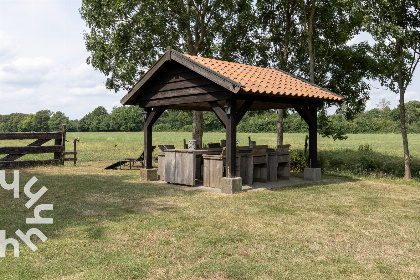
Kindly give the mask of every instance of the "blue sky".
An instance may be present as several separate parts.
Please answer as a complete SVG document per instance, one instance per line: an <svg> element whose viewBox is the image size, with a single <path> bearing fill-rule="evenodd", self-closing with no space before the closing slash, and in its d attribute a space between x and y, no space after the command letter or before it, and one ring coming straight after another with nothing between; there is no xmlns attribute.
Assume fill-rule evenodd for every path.
<svg viewBox="0 0 420 280"><path fill-rule="evenodd" d="M83 32L86 28L78 12L82 0L0 0L0 114L8 114L16 112L29 113L34 113L42 109L49 109L53 111L62 111L72 119L79 119L98 106L103 106L109 111L115 106L120 106L119 101L126 92L116 93L106 89L104 85L106 78L102 73L96 71L85 62L88 54L84 47ZM372 109L383 98L391 102L391 107L397 106L399 98L394 94L375 84L371 91L371 99L367 104L367 109ZM420 66L418 66L412 83L407 90L406 100L420 99ZM364 38L363 36L353 40L357 42Z"/></svg>

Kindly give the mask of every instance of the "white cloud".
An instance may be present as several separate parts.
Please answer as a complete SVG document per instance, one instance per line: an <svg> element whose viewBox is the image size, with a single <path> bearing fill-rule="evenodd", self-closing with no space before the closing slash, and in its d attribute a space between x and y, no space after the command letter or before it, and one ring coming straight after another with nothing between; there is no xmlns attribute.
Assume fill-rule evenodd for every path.
<svg viewBox="0 0 420 280"><path fill-rule="evenodd" d="M108 93L109 95L109 91L102 85L98 85L94 87L80 87L70 88L68 91L68 93L76 96L103 96L103 95Z"/></svg>
<svg viewBox="0 0 420 280"><path fill-rule="evenodd" d="M413 100L419 100L420 102L419 98L420 100L420 93L419 93L415 91L407 91L405 95L405 99L408 101Z"/></svg>
<svg viewBox="0 0 420 280"><path fill-rule="evenodd" d="M15 112L32 113L42 109L49 109L53 111L62 111L72 119L79 119L98 106L103 106L109 110L118 103L124 93L116 94L106 89L104 84L106 79L103 74L95 70L85 62L88 55L83 42L83 31L86 27L78 11L83 0L62 1L52 0L22 0L0 1L0 114L7 114Z"/></svg>
<svg viewBox="0 0 420 280"><path fill-rule="evenodd" d="M0 30L0 60L3 61L7 61L15 57L15 56L17 52L16 47L17 49L17 44L11 35L8 34Z"/></svg>
<svg viewBox="0 0 420 280"><path fill-rule="evenodd" d="M8 90L4 88L0 88L0 101L2 105L7 105L6 101L7 102L9 102L15 100L24 100L29 98L34 95L35 91L33 88L24 88L17 90L13 91L13 94L10 94Z"/></svg>
<svg viewBox="0 0 420 280"><path fill-rule="evenodd" d="M93 67L85 63L81 63L81 64L73 66L68 73L66 70L65 76L66 86L70 88L96 88L100 85L102 85L102 90L106 91L104 84L105 78L103 74L91 68Z"/></svg>
<svg viewBox="0 0 420 280"><path fill-rule="evenodd" d="M45 75L52 71L54 66L54 62L51 59L43 57L35 57L33 58L19 58L15 60L8 64L0 65L0 85L4 86L11 85L16 85L17 89L22 87L37 86L45 81Z"/></svg>
<svg viewBox="0 0 420 280"><path fill-rule="evenodd" d="M361 33L355 36L350 40L346 43L349 46L356 44L358 44L362 42L366 42L371 46L373 46L375 42L375 41L371 35L369 33L365 32L361 32Z"/></svg>

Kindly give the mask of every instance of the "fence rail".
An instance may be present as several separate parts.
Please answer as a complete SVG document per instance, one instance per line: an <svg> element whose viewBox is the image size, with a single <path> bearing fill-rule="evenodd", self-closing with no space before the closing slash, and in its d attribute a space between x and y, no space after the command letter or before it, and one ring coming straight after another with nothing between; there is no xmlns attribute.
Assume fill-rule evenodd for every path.
<svg viewBox="0 0 420 280"><path fill-rule="evenodd" d="M66 125L62 125L62 131L50 132L14 132L0 133L0 140L22 140L35 139L35 141L25 146L14 146L0 147L0 155L7 155L0 159L0 168L6 168L31 165L58 164L63 165L65 161L74 161L75 166L77 161L76 154L76 138L74 141L74 152L65 152L66 132ZM53 154L53 159L33 160L17 160L20 158L28 154L49 154L49 153ZM49 141L54 139L54 145L50 145L42 146ZM75 156L72 158L65 158L65 156L70 154Z"/></svg>
<svg viewBox="0 0 420 280"><path fill-rule="evenodd" d="M33 139L49 139L47 140L56 139L61 139L62 137L63 131L59 132L10 132L0 133L0 140L14 140Z"/></svg>

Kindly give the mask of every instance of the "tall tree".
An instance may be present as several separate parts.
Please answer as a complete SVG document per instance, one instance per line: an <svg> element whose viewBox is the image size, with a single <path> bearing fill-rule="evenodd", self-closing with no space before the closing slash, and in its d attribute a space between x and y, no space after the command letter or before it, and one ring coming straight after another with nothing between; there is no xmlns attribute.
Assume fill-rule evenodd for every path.
<svg viewBox="0 0 420 280"><path fill-rule="evenodd" d="M18 126L26 117L27 116L26 114L18 113L13 113L7 118L7 124L5 127L5 132L14 132L19 131Z"/></svg>
<svg viewBox="0 0 420 280"><path fill-rule="evenodd" d="M416 0L371 0L364 1L364 5L368 12L367 23L367 28L377 43L374 46L373 54L377 62L377 77L382 85L399 95L400 125L403 143L405 171L404 179L411 179L410 159L406 123L406 114L404 102L406 90L413 78L414 71L420 60L420 1Z"/></svg>
<svg viewBox="0 0 420 280"><path fill-rule="evenodd" d="M89 29L84 35L87 50L91 53L86 61L107 76L106 86L117 91L121 89L129 90L144 72L149 68L164 51L167 45L193 55L200 54L211 58L220 46L229 45L225 43L226 38L219 35L225 33L236 25L240 14L236 8L241 7L246 7L250 0L164 0L160 1L146 0L142 1L134 0L109 1L83 0L80 12ZM203 113L195 112L193 118L193 138L197 140L201 147L202 133Z"/></svg>
<svg viewBox="0 0 420 280"><path fill-rule="evenodd" d="M21 132L28 132L35 131L34 126L34 122L35 114L28 114L24 119L20 121L17 127L18 131Z"/></svg>
<svg viewBox="0 0 420 280"><path fill-rule="evenodd" d="M33 128L35 131L44 132L49 131L49 127L48 122L49 121L52 114L53 113L49 110L41 110L37 112L36 113L33 120Z"/></svg>
<svg viewBox="0 0 420 280"><path fill-rule="evenodd" d="M358 1L346 0L329 1L325 0L300 0L302 9L298 11L301 27L300 29L304 35L306 44L306 49L300 49L301 53L296 56L304 58L297 61L300 71L300 75L306 78L311 82L327 88L334 92L343 96L346 98L345 106L341 109L345 111L346 117L351 118L356 114L364 110L366 101L369 93L369 85L363 80L371 75L369 71L371 63L367 54L369 50L369 46L365 43L349 45L349 41L362 31L364 13L357 6Z"/></svg>
<svg viewBox="0 0 420 280"><path fill-rule="evenodd" d="M275 66L301 77L326 88L345 97L347 102L338 110L348 118L352 118L358 113L364 110L365 102L368 98L369 85L363 80L370 74L368 70L370 63L368 54L369 46L365 43L348 45L349 41L361 31L363 20L363 14L354 1L346 0L338 0L333 2L325 0L259 0L257 4L258 10L262 12L263 29L268 35L262 37L265 48L258 49L268 54L265 61L267 65ZM327 136L331 134L336 139L342 139L343 130L334 130L323 109L321 113L326 117L320 118L319 128L322 135ZM281 122L281 114L278 121Z"/></svg>
<svg viewBox="0 0 420 280"><path fill-rule="evenodd" d="M49 129L53 131L61 131L63 123L64 125L65 123L68 127L70 123L70 122L69 118L62 112L60 111L56 111L51 117L48 122Z"/></svg>
<svg viewBox="0 0 420 280"><path fill-rule="evenodd" d="M405 104L406 114L406 120L408 124L411 124L420 120L420 101L412 100L414 101L410 101Z"/></svg>
<svg viewBox="0 0 420 280"><path fill-rule="evenodd" d="M293 68L294 64L290 62L289 57L293 52L293 47L299 45L299 40L295 13L299 4L299 0L259 0L257 3L259 16L265 34L267 34L265 40L268 44L268 48L264 50L269 57L269 59L276 62L276 66L285 71L293 73L294 69ZM277 129L277 145L283 145L284 108L276 111L278 116L276 125Z"/></svg>
<svg viewBox="0 0 420 280"><path fill-rule="evenodd" d="M109 125L110 117L106 109L102 106L99 106L96 108L91 112L86 115L80 120L79 125L79 131L88 131L92 132L103 131L108 131L109 129Z"/></svg>
<svg viewBox="0 0 420 280"><path fill-rule="evenodd" d="M110 129L117 131L141 131L143 127L142 109L136 106L123 106L119 107L114 107L111 114L110 119Z"/></svg>
<svg viewBox="0 0 420 280"><path fill-rule="evenodd" d="M315 17L316 5L317 0L301 0L302 4L303 23L304 31L306 36L307 46L307 52L309 59L309 80L311 83L315 83L315 53L313 36L314 34Z"/></svg>

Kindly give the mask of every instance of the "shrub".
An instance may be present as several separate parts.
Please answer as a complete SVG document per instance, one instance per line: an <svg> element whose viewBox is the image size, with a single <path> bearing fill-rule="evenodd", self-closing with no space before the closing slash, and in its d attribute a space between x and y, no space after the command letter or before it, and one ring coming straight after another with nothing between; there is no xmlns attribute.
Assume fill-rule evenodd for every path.
<svg viewBox="0 0 420 280"><path fill-rule="evenodd" d="M304 154L304 151L300 150L291 150L290 153L290 170L294 172L302 172L304 168L306 168L308 165L308 156Z"/></svg>

